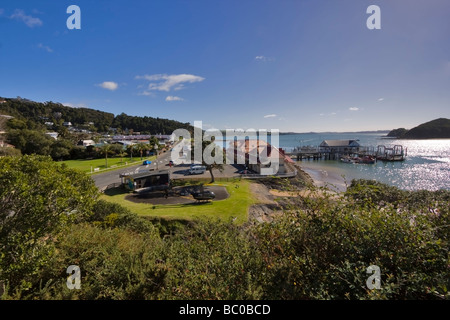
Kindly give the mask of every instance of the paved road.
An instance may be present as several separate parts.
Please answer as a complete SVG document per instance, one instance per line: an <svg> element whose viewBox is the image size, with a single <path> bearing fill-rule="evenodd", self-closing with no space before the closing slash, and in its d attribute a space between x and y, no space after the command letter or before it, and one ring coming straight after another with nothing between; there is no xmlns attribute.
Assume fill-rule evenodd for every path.
<svg viewBox="0 0 450 320"><path fill-rule="evenodd" d="M160 170L169 170L171 174L171 179L176 179L193 177L206 178L210 177L209 170L202 174L194 175L186 175L187 170L189 169L189 165L180 165L169 167L168 165L170 158L170 152L166 152L158 155L157 159L148 165L137 165L97 174L92 176L92 177L96 185L100 190L111 184L120 182L120 174L129 173L136 173L148 171L151 169ZM219 170L213 170L213 173L216 178L223 177L230 177L239 176L238 170L242 170L242 166L236 165L224 165L224 169L221 173Z"/></svg>

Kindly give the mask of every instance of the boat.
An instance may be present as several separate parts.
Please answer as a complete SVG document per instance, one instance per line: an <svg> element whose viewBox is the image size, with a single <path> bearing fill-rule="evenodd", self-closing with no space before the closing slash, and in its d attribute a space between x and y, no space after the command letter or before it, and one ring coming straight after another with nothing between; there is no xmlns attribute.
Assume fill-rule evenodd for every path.
<svg viewBox="0 0 450 320"><path fill-rule="evenodd" d="M374 157L370 156L365 156L359 159L358 163L369 164L373 164L377 161L376 160Z"/></svg>
<svg viewBox="0 0 450 320"><path fill-rule="evenodd" d="M352 158L347 156L345 157L340 158L340 161L346 163L353 163L353 164L357 162Z"/></svg>

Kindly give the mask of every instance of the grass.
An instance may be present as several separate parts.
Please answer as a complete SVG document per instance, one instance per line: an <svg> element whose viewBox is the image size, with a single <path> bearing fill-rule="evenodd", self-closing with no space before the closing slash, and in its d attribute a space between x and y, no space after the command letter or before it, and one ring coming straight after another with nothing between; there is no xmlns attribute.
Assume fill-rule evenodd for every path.
<svg viewBox="0 0 450 320"><path fill-rule="evenodd" d="M248 220L248 208L256 202L249 188L251 182L244 180L233 182L216 183L213 185L222 185L226 187L230 197L224 200L210 202L197 204L191 203L187 204L165 205L157 205L140 203L136 203L126 200L125 197L128 193L117 189L113 192L100 196L105 200L118 203L129 209L131 211L140 215L150 217L154 217L171 220L192 220L196 218L217 218L223 221L229 221L236 217L235 223L242 224Z"/></svg>
<svg viewBox="0 0 450 320"><path fill-rule="evenodd" d="M145 160L155 160L155 155L150 157L143 157L141 161L141 157L133 157L130 161L130 157L126 157L120 158L121 157L108 158L108 167L106 167L106 163L105 158L86 160L82 159L78 160L72 160L62 161L61 163L65 164L70 168L76 169L86 173L91 173L91 169L93 174L107 171L108 169L112 170L118 167L124 167L134 165L140 163ZM95 168L99 168L99 171L94 171Z"/></svg>

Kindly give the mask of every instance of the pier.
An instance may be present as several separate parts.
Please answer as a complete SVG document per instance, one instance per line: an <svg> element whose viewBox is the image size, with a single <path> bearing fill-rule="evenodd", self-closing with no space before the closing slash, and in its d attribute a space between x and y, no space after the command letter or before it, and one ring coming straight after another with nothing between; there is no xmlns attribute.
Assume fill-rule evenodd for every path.
<svg viewBox="0 0 450 320"><path fill-rule="evenodd" d="M387 147L383 145L378 145L377 147L369 146L362 146L355 140L326 140L316 147L311 146L297 147L289 152L285 152L286 155L298 161L309 160L339 160L343 157L372 157L377 161L404 161L407 155L407 149L400 145L396 145L392 147Z"/></svg>

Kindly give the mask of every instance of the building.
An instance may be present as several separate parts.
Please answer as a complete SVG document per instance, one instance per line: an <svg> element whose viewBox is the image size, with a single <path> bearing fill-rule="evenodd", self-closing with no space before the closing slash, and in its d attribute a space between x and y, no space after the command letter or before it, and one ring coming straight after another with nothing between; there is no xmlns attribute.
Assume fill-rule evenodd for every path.
<svg viewBox="0 0 450 320"><path fill-rule="evenodd" d="M46 134L55 139L55 141L58 137L58 133L56 132L47 132Z"/></svg>
<svg viewBox="0 0 450 320"><path fill-rule="evenodd" d="M262 159L262 157L273 158L278 159L278 170L275 174L282 174L287 173L286 162L293 161L285 155L283 150L275 147L263 140L249 139L244 140L233 141L234 145L234 163L243 164L251 170L259 174L260 174L267 168L271 168L272 163L267 161L267 159ZM276 169L276 166L272 168Z"/></svg>
<svg viewBox="0 0 450 320"><path fill-rule="evenodd" d="M319 152L335 154L350 154L359 151L360 145L357 141L358 140L324 140L319 146Z"/></svg>
<svg viewBox="0 0 450 320"><path fill-rule="evenodd" d="M79 146L83 146L85 147L93 145L95 145L95 141L93 140L80 140L78 143Z"/></svg>
<svg viewBox="0 0 450 320"><path fill-rule="evenodd" d="M167 190L170 186L170 172L166 170L151 172L150 171L137 173L129 173L120 175L122 185L125 189L137 192L152 191L163 190Z"/></svg>

